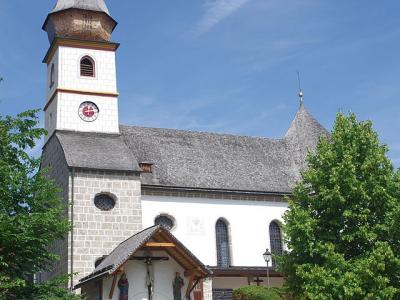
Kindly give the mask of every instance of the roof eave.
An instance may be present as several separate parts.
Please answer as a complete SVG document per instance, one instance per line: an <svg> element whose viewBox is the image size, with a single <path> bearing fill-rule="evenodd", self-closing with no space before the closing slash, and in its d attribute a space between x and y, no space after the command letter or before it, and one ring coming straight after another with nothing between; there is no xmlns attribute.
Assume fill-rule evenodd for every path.
<svg viewBox="0 0 400 300"><path fill-rule="evenodd" d="M293 194L292 192L283 192L267 191L245 190L224 189L208 188L191 187L179 186L163 185L157 184L159 185L147 184L142 184L142 188L150 188L162 190L163 189L167 190L192 191L214 192L218 193L239 194L263 195L280 196L289 196Z"/></svg>

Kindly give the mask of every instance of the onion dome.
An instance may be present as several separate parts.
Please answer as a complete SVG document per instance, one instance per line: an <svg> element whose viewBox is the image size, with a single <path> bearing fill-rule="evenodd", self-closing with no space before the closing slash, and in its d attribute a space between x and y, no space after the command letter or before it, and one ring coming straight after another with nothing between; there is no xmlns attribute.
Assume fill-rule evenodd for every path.
<svg viewBox="0 0 400 300"><path fill-rule="evenodd" d="M50 43L57 37L78 39L82 40L99 41L107 42L111 40L111 35L117 24L117 22L111 17L107 6L103 0L58 0L54 8L49 14L43 26L43 30L47 32Z"/></svg>

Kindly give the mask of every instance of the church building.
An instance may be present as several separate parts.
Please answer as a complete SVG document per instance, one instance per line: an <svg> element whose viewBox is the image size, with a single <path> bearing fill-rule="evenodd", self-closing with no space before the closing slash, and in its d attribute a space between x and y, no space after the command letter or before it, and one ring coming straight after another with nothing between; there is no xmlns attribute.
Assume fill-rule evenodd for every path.
<svg viewBox="0 0 400 300"><path fill-rule="evenodd" d="M49 175L62 190L63 201L68 204L68 216L73 228L67 237L54 245L54 251L62 257L53 267L53 271L37 275L43 281L61 274L74 274L69 287L87 296L88 300L112 299L149 300L193 299L197 300L232 299L232 289L248 285L282 286L283 278L275 269L275 262L272 258L267 268L263 255L267 248L276 256L285 250L281 229L282 217L288 206L287 199L306 164L305 158L308 152L314 150L319 138L328 133L309 113L302 102L293 121L284 137L276 139L147 127L120 125L118 115L118 92L115 60L119 44L112 40L112 33L117 25L103 0L59 0L44 22L43 29L48 35L50 46L43 61L47 66L47 97L44 107L47 136L43 150L42 167L49 169Z"/></svg>

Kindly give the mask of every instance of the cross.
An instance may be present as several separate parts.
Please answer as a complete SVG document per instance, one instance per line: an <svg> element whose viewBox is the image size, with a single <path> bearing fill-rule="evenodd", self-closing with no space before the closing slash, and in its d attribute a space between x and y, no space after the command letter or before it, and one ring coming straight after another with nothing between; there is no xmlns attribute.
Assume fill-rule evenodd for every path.
<svg viewBox="0 0 400 300"><path fill-rule="evenodd" d="M257 286L260 286L260 282L261 283L265 281L259 278L261 277L257 276L255 280L253 281L257 283Z"/></svg>
<svg viewBox="0 0 400 300"><path fill-rule="evenodd" d="M154 276L153 265L153 261L167 261L170 259L167 257L162 257L142 256L135 256L131 259L137 260L144 261L146 265L146 283L148 291L148 300L153 300L154 288Z"/></svg>

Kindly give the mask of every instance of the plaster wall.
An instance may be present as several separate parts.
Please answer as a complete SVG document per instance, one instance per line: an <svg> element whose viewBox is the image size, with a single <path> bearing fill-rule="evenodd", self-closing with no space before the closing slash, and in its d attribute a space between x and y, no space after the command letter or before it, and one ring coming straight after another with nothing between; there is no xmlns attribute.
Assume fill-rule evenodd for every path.
<svg viewBox="0 0 400 300"><path fill-rule="evenodd" d="M244 277L214 277L212 281L212 285L213 289L236 289L248 285L248 279ZM283 278L274 277L270 277L270 286L273 287L280 287L282 286L284 282ZM263 282L259 284L263 286L268 286L267 279L266 277L261 277L259 278L264 281ZM252 282L251 281L251 285L256 285L256 283ZM252 278L253 280L256 278Z"/></svg>
<svg viewBox="0 0 400 300"><path fill-rule="evenodd" d="M57 48L50 62L48 63L47 68L47 79L46 84L47 98L46 102L56 89L59 85L59 72L60 52ZM54 65L54 69L53 78L54 82L51 86L51 73L52 65Z"/></svg>
<svg viewBox="0 0 400 300"><path fill-rule="evenodd" d="M52 180L60 190L60 199L65 204L68 209L65 210L65 217L69 218L69 187L69 170L63 154L62 148L56 137L54 135L44 147L43 152L41 168L47 170L47 176ZM70 272L68 264L69 242L70 236L68 233L64 238L56 241L49 249L54 253L59 255L60 259L52 263L49 272L45 272L38 274L38 281L43 282L58 276L67 274Z"/></svg>
<svg viewBox="0 0 400 300"><path fill-rule="evenodd" d="M155 218L161 214L171 215L175 220L175 225L171 232L206 265L217 265L215 226L218 219L222 218L228 222L229 226L231 249L231 263L235 266L264 266L265 262L262 255L266 248L270 248L269 233L269 223L275 220L282 222L282 217L287 208L287 202L214 199L158 196L142 195L143 227L153 226Z"/></svg>
<svg viewBox="0 0 400 300"><path fill-rule="evenodd" d="M88 132L119 133L118 114L118 100L116 97L106 96L82 95L69 93L59 92L55 97L48 109L49 112L53 110L52 106L55 105L56 109L55 118L56 116L56 124L54 127L58 130L64 130ZM94 102L99 107L99 114L97 120L91 122L87 122L81 119L78 113L80 104L86 101Z"/></svg>
<svg viewBox="0 0 400 300"><path fill-rule="evenodd" d="M183 276L184 272L183 268L164 251L156 251L152 252L152 256L160 256L169 257L169 261L164 261L154 262L154 296L153 300L160 300L173 299L173 281L175 277L175 273L179 272L184 281L185 286L182 289L182 300L184 297L188 283L188 279ZM129 300L148 300L148 294L146 284L146 266L143 261L131 260L125 264L125 271L130 284L129 289ZM103 299L109 299L109 295L113 278L109 277L103 280ZM112 299L113 300L118 300L119 292L116 286ZM137 253L135 255L139 256L144 254Z"/></svg>
<svg viewBox="0 0 400 300"><path fill-rule="evenodd" d="M118 106L117 90L115 52L113 51L88 49L60 46L55 52L48 66L47 75L48 75L47 86L47 106L45 114L45 125L50 137L54 130L65 130L91 132L119 133ZM97 120L90 122L85 122L79 117L78 112L80 104L86 101L94 102L98 107L100 112ZM80 59L85 56L89 56L95 61L95 77L90 77L80 76ZM54 63L54 84L50 86L51 68ZM89 95L88 92L95 93L99 95Z"/></svg>
<svg viewBox="0 0 400 300"><path fill-rule="evenodd" d="M115 51L87 49L75 47L60 46L58 50L59 52L59 62L57 88L80 90L99 92L117 93L116 67L115 58ZM80 59L85 56L89 56L95 61L95 78L90 77L80 76Z"/></svg>

